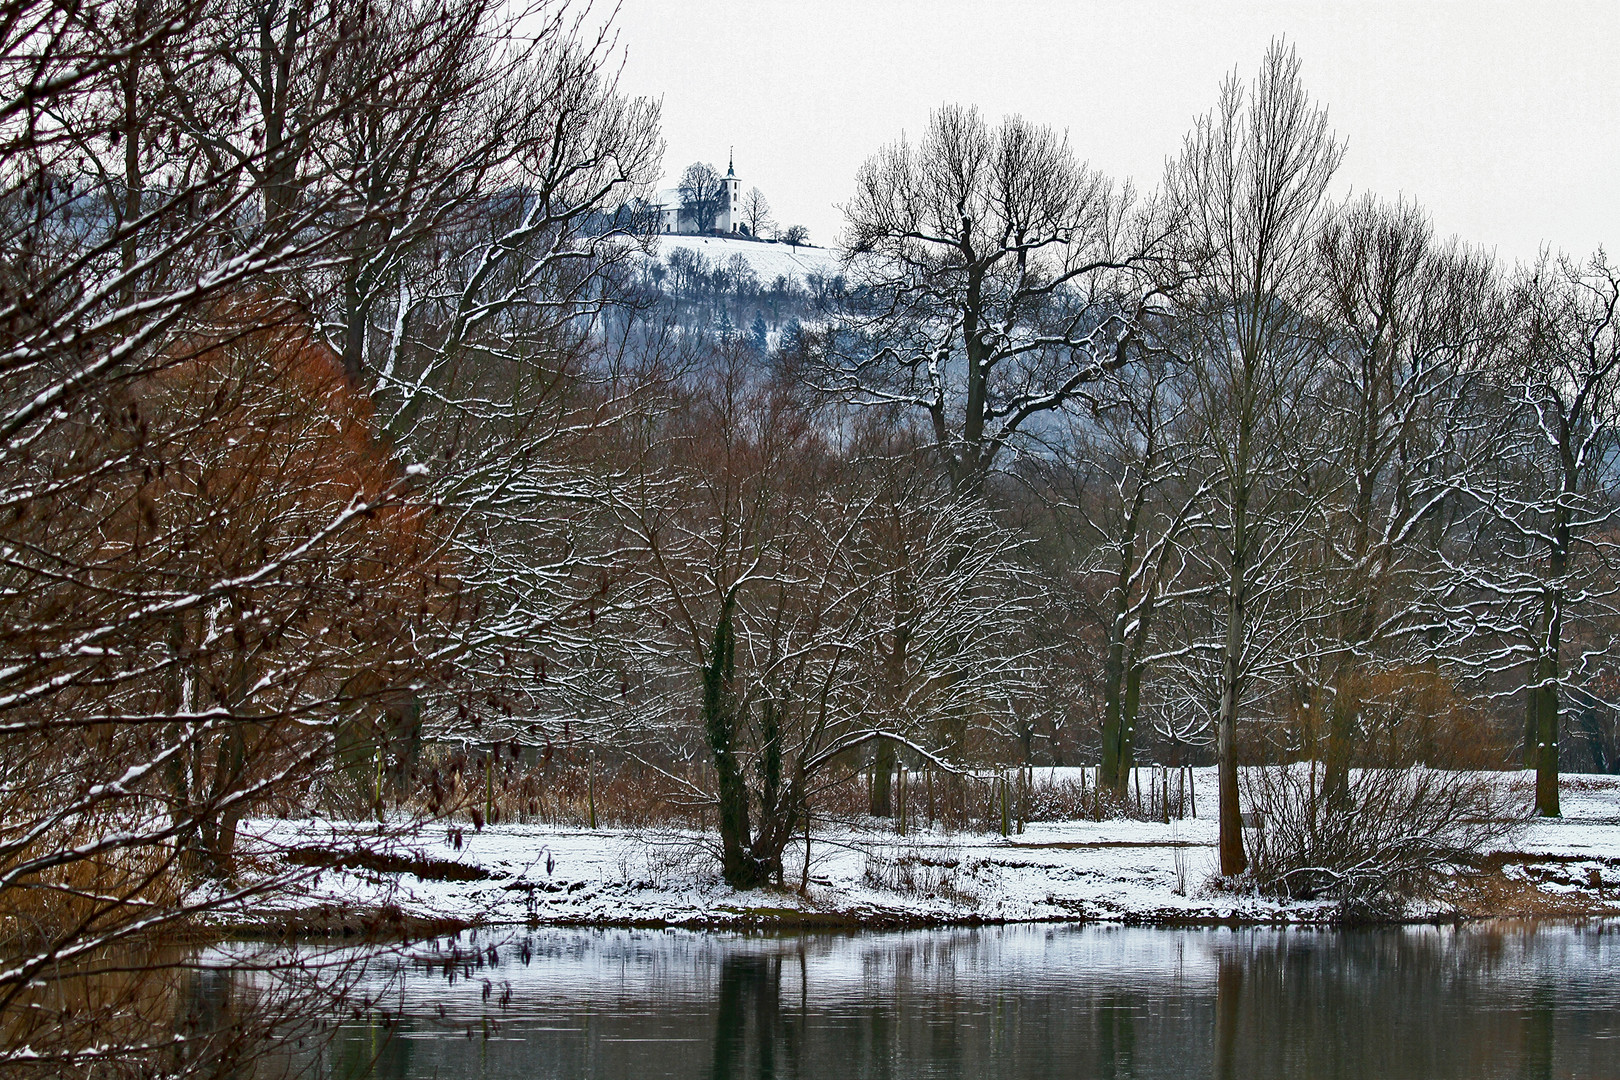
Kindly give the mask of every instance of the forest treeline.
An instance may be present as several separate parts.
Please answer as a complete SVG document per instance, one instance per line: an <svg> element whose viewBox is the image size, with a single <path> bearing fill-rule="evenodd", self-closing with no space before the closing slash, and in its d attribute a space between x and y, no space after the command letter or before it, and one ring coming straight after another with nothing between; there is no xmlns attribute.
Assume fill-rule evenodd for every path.
<svg viewBox="0 0 1620 1080"><path fill-rule="evenodd" d="M1406 857L1432 869L1449 824L1503 811L1464 770L1533 767L1537 811L1557 815L1559 769L1616 769L1613 548L1619 271L1600 250L1508 268L1468 241L1437 237L1420 206L1366 195L1339 201L1341 146L1283 43L1219 87L1150 194L1103 177L1052 127L947 104L915 139L876 148L845 197L841 274L763 283L747 266L659 256L645 200L663 168L658 106L618 88L613 38L575 4L454 0L9 0L0 10L0 800L0 1068L44 1076L128 1067L223 1070L236 1042L165 1038L178 993L125 982L72 1001L39 988L64 972L130 969L129 950L299 880L243 823L304 814L398 826L426 814L487 813L497 775L587 760L593 818L597 765L632 763L665 800L704 809L732 885L780 881L784 852L834 786L860 770L870 813L886 817L904 773L1086 764L1120 797L1135 764L1220 764L1221 874L1244 873L1243 801L1304 820L1314 845L1383 814L1434 823ZM1319 849L1254 868L1290 895L1352 886ZM1311 763L1303 788L1285 768L1244 795L1238 767Z"/></svg>

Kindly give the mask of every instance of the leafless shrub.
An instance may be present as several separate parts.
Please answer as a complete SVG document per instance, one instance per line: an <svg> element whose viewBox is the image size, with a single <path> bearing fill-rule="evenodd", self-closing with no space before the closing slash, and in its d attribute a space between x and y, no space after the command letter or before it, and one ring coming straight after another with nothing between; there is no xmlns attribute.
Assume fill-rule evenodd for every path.
<svg viewBox="0 0 1620 1080"><path fill-rule="evenodd" d="M634 837L646 864L647 878L653 886L662 886L673 881L688 881L695 877L718 880L720 875L720 862L712 845L689 833L669 830L647 830Z"/></svg>
<svg viewBox="0 0 1620 1080"><path fill-rule="evenodd" d="M1484 845L1511 835L1526 822L1524 793L1501 773L1422 768L1368 768L1353 773L1347 791L1334 798L1327 793L1324 773L1313 766L1297 765L1251 769L1244 775L1245 802L1257 817L1257 828L1248 830L1249 880L1265 895L1296 900L1331 898L1347 920L1400 915L1412 901L1433 894L1447 868L1463 862Z"/></svg>
<svg viewBox="0 0 1620 1080"><path fill-rule="evenodd" d="M1029 819L1037 821L1097 820L1124 815L1122 805L1106 790L1100 790L1095 783L1083 783L1068 779L1057 779L1047 783L1036 782L1030 793Z"/></svg>
<svg viewBox="0 0 1620 1080"><path fill-rule="evenodd" d="M1193 816L1194 804L1190 770L1149 766L1132 768L1123 796L1096 782L1095 775L1079 780L1064 778L1043 779L1041 769L1032 770L1027 799L1026 821L1104 820L1111 818L1133 818L1138 820L1168 822Z"/></svg>
<svg viewBox="0 0 1620 1080"><path fill-rule="evenodd" d="M711 795L704 786L708 779L698 768L679 765L657 767L621 754L528 747L514 741L471 747L432 743L424 748L400 805L420 813L475 825L532 822L590 827L702 827L705 813L712 822Z"/></svg>
<svg viewBox="0 0 1620 1080"><path fill-rule="evenodd" d="M862 881L869 887L918 897L939 898L961 907L975 906L980 899L967 862L958 848L951 845L931 845L901 844L875 847L866 853Z"/></svg>

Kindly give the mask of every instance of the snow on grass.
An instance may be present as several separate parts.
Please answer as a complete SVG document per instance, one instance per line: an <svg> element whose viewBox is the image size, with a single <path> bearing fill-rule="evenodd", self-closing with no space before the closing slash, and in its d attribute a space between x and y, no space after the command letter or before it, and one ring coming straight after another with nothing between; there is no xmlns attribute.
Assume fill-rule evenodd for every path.
<svg viewBox="0 0 1620 1080"><path fill-rule="evenodd" d="M779 275L794 278L802 288L811 273L830 278L842 272L838 255L835 249L805 246L793 247L786 244L706 236L666 234L659 236L656 257L666 263L671 252L680 249L690 250L702 255L711 265L722 265L738 254L746 258L764 285L769 286Z"/></svg>
<svg viewBox="0 0 1620 1080"><path fill-rule="evenodd" d="M938 922L1077 920L1124 922L1313 922L1332 915L1328 902L1288 903L1212 890L1216 838L1214 769L1194 771L1199 818L1164 823L1122 819L1031 823L1011 837L922 828L900 837L886 824L830 826L813 832L806 890L802 844L791 845L784 858L788 888L737 892L721 881L713 836L686 829L621 830L506 823L477 830L439 821L380 838L375 823L261 820L249 823L250 846L285 850L302 845L372 853L374 869L353 865L323 869L299 894L278 901L285 910L371 910L392 903L407 917L475 924L509 923L722 926L778 921L839 922L885 925ZM1620 895L1620 778L1586 777L1566 782L1563 819L1535 822L1504 847L1508 871L1553 894L1591 886L1598 901ZM1063 778L1060 772L1037 770L1037 782ZM425 876L396 868L412 862ZM249 919L270 915L261 907Z"/></svg>

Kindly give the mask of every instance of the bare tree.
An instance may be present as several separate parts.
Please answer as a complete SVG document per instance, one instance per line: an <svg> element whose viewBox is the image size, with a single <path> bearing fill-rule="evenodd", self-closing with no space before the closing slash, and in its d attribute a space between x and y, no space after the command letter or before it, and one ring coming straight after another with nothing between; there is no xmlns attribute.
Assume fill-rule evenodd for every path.
<svg viewBox="0 0 1620 1080"><path fill-rule="evenodd" d="M780 233L780 240L795 248L809 242L809 231L804 225L790 225Z"/></svg>
<svg viewBox="0 0 1620 1080"><path fill-rule="evenodd" d="M1323 230L1319 248L1327 301L1323 312L1326 361L1321 391L1327 443L1336 447L1315 484L1326 496L1319 543L1322 590L1338 605L1323 625L1322 695L1303 691L1306 714L1325 714L1324 790L1331 800L1344 796L1358 732L1359 699L1353 688L1377 665L1469 658L1455 650L1464 634L1435 633L1448 620L1438 606L1448 588L1447 552L1460 521L1472 507L1459 493L1490 457L1500 417L1489 407L1491 359L1504 337L1501 292L1490 260L1457 244L1435 242L1425 215L1410 203L1390 205L1365 197L1339 211ZM1454 677L1468 673L1452 664Z"/></svg>
<svg viewBox="0 0 1620 1080"><path fill-rule="evenodd" d="M1297 456L1314 363L1307 320L1313 301L1312 255L1326 213L1325 192L1343 153L1328 128L1326 113L1311 102L1298 78L1299 63L1292 49L1277 41L1268 49L1255 82L1247 90L1234 74L1224 82L1216 109L1199 120L1167 174L1168 194L1183 221L1191 284L1181 298L1184 314L1199 326L1197 405L1206 433L1214 488L1224 601L1218 650L1223 664L1218 722L1221 875L1238 875L1246 865L1241 833L1236 752L1237 717L1259 657L1253 633L1264 580L1280 574L1303 520L1291 510L1301 460ZM1267 624L1266 635L1274 640L1278 627Z"/></svg>
<svg viewBox="0 0 1620 1080"><path fill-rule="evenodd" d="M842 736L846 720L833 692L847 659L836 645L835 626L853 619L862 599L845 584L842 533L850 524L833 511L833 484L805 485L821 471L819 438L784 386L756 383L742 349L722 342L669 414L665 431L647 431L639 470L618 492L616 501L627 530L642 551L643 586L631 616L642 622L652 610L669 633L652 665L672 667L668 700L655 695L646 705L661 716L678 715L681 692L698 690L697 721L716 775L723 870L728 883L753 888L781 875L781 851L804 817L808 783L831 739Z"/></svg>
<svg viewBox="0 0 1620 1080"><path fill-rule="evenodd" d="M0 1015L25 1007L42 973L66 970L88 978L157 933L185 928L210 911L234 909L298 881L301 867L242 874L238 828L244 818L293 801L365 812L380 806L392 752L406 749L414 732L398 698L431 679L431 666L415 645L414 625L442 614L433 514L407 497L408 484L371 437L368 412L346 385L336 356L298 331L258 329L275 320L261 310L224 320L212 346L193 337L194 354L120 390L115 415L81 426L75 444L95 464L91 475L70 473L50 454L17 480L49 478L72 499L13 522L3 570L9 593L0 646L9 661L0 748L8 781L0 843L0 897L5 898L7 945L16 959L0 978ZM64 1013L59 1065L69 1067L87 1015L74 1024ZM358 777L338 772L345 744ZM254 840L254 863L272 853Z"/></svg>
<svg viewBox="0 0 1620 1080"><path fill-rule="evenodd" d="M1108 582L1096 617L1104 629L1101 782L1123 797L1135 761L1143 683L1155 658L1157 618L1162 607L1195 602L1208 588L1187 572L1196 559L1197 542L1188 539L1202 524L1209 487L1196 476L1199 457L1187 414L1193 397L1189 376L1169 354L1141 357L1088 386L1084 412L1072 418L1063 442L1042 458L1040 486L1056 514L1076 571Z"/></svg>
<svg viewBox="0 0 1620 1080"><path fill-rule="evenodd" d="M981 500L956 498L942 482L936 461L916 433L867 415L868 425L851 449L863 493L862 520L852 539L852 557L860 579L873 590L855 686L865 687L868 700L860 711L882 730L898 735L874 740L869 810L882 818L892 814L891 785L902 745L921 745L948 761L966 762L983 753L983 742L1027 729L1014 714L1014 702L1027 687L1032 655L1039 651L1026 634L1030 592L1018 560L1020 537L999 524Z"/></svg>
<svg viewBox="0 0 1620 1080"><path fill-rule="evenodd" d="M917 488L846 457L827 441L828 424L788 381L761 377L747 345L721 342L676 396L664 423L647 427L641 466L615 493L623 523L640 550L641 585L624 611L640 630L644 684L654 689L638 704L668 729L691 717L714 770L724 875L736 887L754 887L781 876L781 849L804 822L817 786L828 767L870 746L890 745L951 770L985 721L1012 711L1005 678L1023 662L1007 638L1020 599L1006 584L1017 576L1009 554L1017 544L979 505L941 496L937 486Z"/></svg>
<svg viewBox="0 0 1620 1080"><path fill-rule="evenodd" d="M743 198L741 210L742 219L751 235L759 238L775 227L775 222L771 215L771 207L763 194L758 187L751 187Z"/></svg>
<svg viewBox="0 0 1620 1080"><path fill-rule="evenodd" d="M1617 506L1614 499L1615 435L1620 418L1620 275L1600 252L1583 266L1568 259L1545 259L1515 282L1513 340L1500 376L1509 423L1496 418L1505 470L1476 473L1481 482L1469 490L1497 533L1464 575L1483 605L1474 614L1504 635L1502 661L1517 660L1529 671L1525 679L1527 760L1536 770L1536 810L1545 817L1559 815L1559 759L1564 695L1590 680L1595 688L1604 684L1615 612L1615 585L1600 569L1610 551Z"/></svg>
<svg viewBox="0 0 1620 1080"><path fill-rule="evenodd" d="M681 212L691 220L695 229L700 232L713 231L718 214L725 205L726 187L720 176L713 166L702 162L695 162L687 167L683 173L677 188L682 204Z"/></svg>
<svg viewBox="0 0 1620 1080"><path fill-rule="evenodd" d="M914 411L926 418L952 485L963 494L978 492L1001 452L1017 441L1031 420L1059 407L1087 383L1122 362L1154 290L1142 287L1160 238L1148 220L1131 215L1132 197L1076 161L1063 135L1015 116L992 128L974 108L947 105L934 113L921 143L895 142L867 161L858 174L856 195L844 208L848 226L847 264L853 286L870 299L843 339L856 343L835 355L832 383L856 401Z"/></svg>
<svg viewBox="0 0 1620 1080"><path fill-rule="evenodd" d="M455 620L437 625L436 656L456 664L466 679L454 708L435 709L437 735L487 741L517 737L543 741L559 715L575 715L597 697L598 678L587 661L599 643L591 625L616 554L600 530L612 453L601 432L634 404L642 345L614 335L613 310L631 301L630 264L650 237L651 220L615 210L650 188L662 149L654 104L622 95L609 75L611 28L581 38L576 14L566 5L517 10L479 2L458 37L446 36L437 54L419 53L410 107L396 120L357 124L343 133L340 180L356 186L355 205L368 227L352 233L340 259L301 283L352 376L368 389L383 429L418 471L417 484L455 518L452 542L466 605ZM385 195L403 187L425 195L402 203ZM490 50L489 40L515 42L510 49ZM380 177L364 184L366 162Z"/></svg>

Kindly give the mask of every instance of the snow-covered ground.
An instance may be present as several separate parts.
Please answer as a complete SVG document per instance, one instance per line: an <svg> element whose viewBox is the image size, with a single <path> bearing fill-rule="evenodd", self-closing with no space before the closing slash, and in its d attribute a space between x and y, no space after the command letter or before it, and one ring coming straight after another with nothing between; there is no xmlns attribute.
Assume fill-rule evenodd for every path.
<svg viewBox="0 0 1620 1080"><path fill-rule="evenodd" d="M324 911L334 922L393 904L408 918L468 923L743 926L772 922L883 925L993 921L1083 920L1137 923L1319 921L1332 914L1328 903L1287 903L1209 889L1215 867L1214 770L1195 770L1198 817L1164 824L1131 820L1034 822L1012 837L922 829L902 838L886 828L841 827L813 832L806 889L803 845L791 846L785 859L789 888L738 892L721 881L712 837L687 830L596 830L529 824L503 824L482 829L441 822L382 839L373 824L266 820L250 823L260 843L281 850L303 845L392 856L385 869L327 868L280 902L290 911ZM1506 905L1502 911L1480 910L1478 896L1429 908L1424 914L1568 914L1620 910L1620 855L1620 777L1567 777L1561 819L1535 821L1500 849L1499 886L1484 903ZM425 876L388 868L414 862ZM260 907L251 920L276 918Z"/></svg>
<svg viewBox="0 0 1620 1080"><path fill-rule="evenodd" d="M739 254L746 258L763 283L769 286L779 274L795 279L802 288L810 274L817 274L830 278L842 272L837 251L829 248L804 246L794 247L784 244L706 236L669 234L659 236L655 256L666 262L671 252L682 248L699 253L711 264L722 264Z"/></svg>

